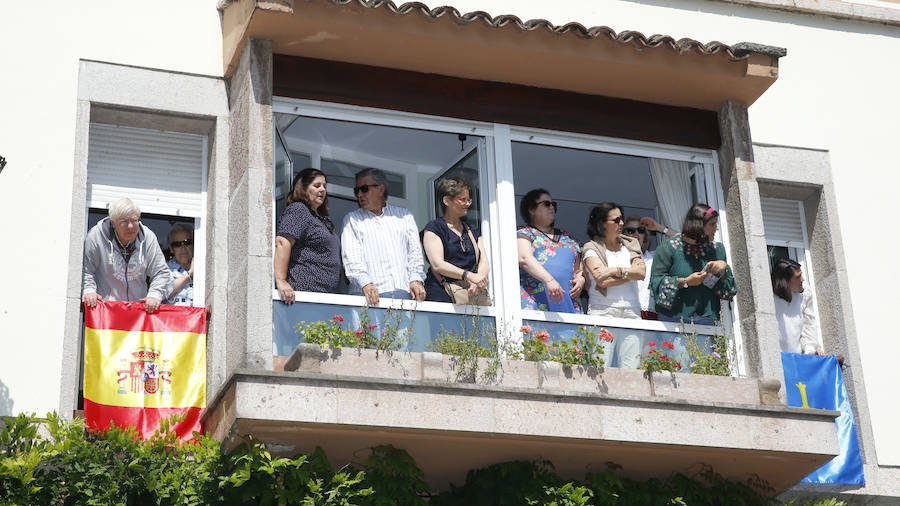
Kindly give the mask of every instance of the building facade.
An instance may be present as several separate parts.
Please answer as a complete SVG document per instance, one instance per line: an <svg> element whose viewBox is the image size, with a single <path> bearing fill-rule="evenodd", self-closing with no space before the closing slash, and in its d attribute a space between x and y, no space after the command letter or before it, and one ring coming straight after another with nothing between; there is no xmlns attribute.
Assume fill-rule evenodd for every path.
<svg viewBox="0 0 900 506"><path fill-rule="evenodd" d="M0 153L9 163L0 175L6 289L0 297L0 332L10 352L0 358L0 413L76 411L79 403L81 247L85 232L118 194L134 198L153 227L189 222L196 235L195 303L209 308L208 355L209 429L222 438L250 431L297 449L325 441L335 454L386 441L408 447L437 481L492 461L549 454L577 469L608 460L624 461L638 476L665 473L703 460L737 477L757 471L782 490L835 453L828 416L777 406L770 383L782 377L768 263L775 256L791 256L803 264L815 295L825 350L846 357L844 372L856 417L868 485L815 490L889 502L899 494L900 438L893 434L890 388L897 376L879 341L890 329L882 312L898 299L867 250L875 229L891 229L895 129L900 13L895 3L687 2L676 6L613 1L595 5L457 1L450 7L343 0L289 1L239 0L128 6L105 2L3 6L3 18L18 20L1 34L7 44L31 39L29 49L5 53L2 62L17 75L0 85L5 120L0 125ZM677 227L666 187L722 210L722 235L740 290L723 319L735 342L733 399L674 394L663 400L629 388L635 378L611 369L600 392L572 393L545 371L520 383L477 387L437 381L442 366L419 354L402 377L382 377L366 368L324 376L323 364L286 366L297 339L282 323L321 318L362 305L359 296L298 294L299 305L288 315L272 290L273 233L293 173L307 165L326 171L334 216L352 209L352 173L370 165L389 171L392 202L413 210L420 227L436 213L433 187L449 174L463 174L477 182L476 205L491 261L493 306L480 313L499 332L525 324L557 328L590 324L639 330L647 336L674 336L674 324L618 321L520 310L515 245L518 199L531 188L545 187L564 204L558 219L577 236L589 205L608 199ZM415 308L420 345L445 325L461 324L467 311L448 304L424 303ZM652 434L633 430L638 418L661 430ZM448 454L444 463L421 457L436 452ZM690 435L692 423L711 429ZM525 414L542 422L523 427Z"/></svg>

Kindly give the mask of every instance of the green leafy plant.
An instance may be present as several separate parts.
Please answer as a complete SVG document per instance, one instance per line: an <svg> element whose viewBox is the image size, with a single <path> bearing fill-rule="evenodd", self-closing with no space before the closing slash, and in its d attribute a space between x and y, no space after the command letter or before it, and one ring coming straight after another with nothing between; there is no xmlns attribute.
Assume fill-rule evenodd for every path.
<svg viewBox="0 0 900 506"><path fill-rule="evenodd" d="M730 341L725 334L724 328L720 324L716 324L716 333L711 336L699 336L693 324L687 329L682 321L680 332L685 337L685 347L691 359L689 366L691 373L724 376L730 376L729 358L732 354Z"/></svg>
<svg viewBox="0 0 900 506"><path fill-rule="evenodd" d="M614 338L613 334L605 328L600 329L599 335L593 328L579 327L573 337L567 340L551 341L549 332L545 330L535 331L531 325L524 325L519 329L523 336L520 352L515 350L510 353L512 358L534 361L555 361L567 366L577 366L598 368L603 366L604 362L602 358L604 347L601 342L612 342Z"/></svg>
<svg viewBox="0 0 900 506"><path fill-rule="evenodd" d="M371 448L370 454L361 466L365 476L362 485L373 490L372 494L359 500L358 505L363 506L393 506L399 504L412 506L427 504L423 498L430 495L430 490L424 479L424 473L418 466L414 459L405 450L396 448L391 445L382 445Z"/></svg>
<svg viewBox="0 0 900 506"><path fill-rule="evenodd" d="M341 328L345 318L339 315L336 315L329 320L317 321L308 323L304 320L294 325L295 331L299 333L307 343L318 344L324 347L334 348L347 347L358 347L361 343L361 337L365 331L357 331Z"/></svg>
<svg viewBox="0 0 900 506"><path fill-rule="evenodd" d="M480 378L481 382L495 382L500 366L500 361L494 327L486 324L478 315L473 315L471 319L471 332L467 334L467 327L463 326L461 333L454 331L448 331L442 326L438 334L431 342L426 344L426 349L453 357L457 381L474 382L478 381L479 359L488 359ZM481 342L487 342L490 346L484 346Z"/></svg>
<svg viewBox="0 0 900 506"><path fill-rule="evenodd" d="M663 349L668 349L669 351L661 351L655 347L657 343L651 341L647 343L650 348L649 352L642 359L640 367L649 373L657 371L663 371L676 372L682 369L682 364L668 354L674 350L674 346L671 342L663 341L659 346Z"/></svg>
<svg viewBox="0 0 900 506"><path fill-rule="evenodd" d="M294 325L295 332L308 343L318 344L323 347L335 349L343 347L352 347L378 350L383 351L397 351L406 346L413 332L416 312L414 310L408 327L402 328L403 313L390 308L385 311L384 319L379 332L379 326L372 322L368 307L362 307L360 311L360 327L355 330L343 327L344 319L341 315L335 315L331 319L312 322L302 321Z"/></svg>

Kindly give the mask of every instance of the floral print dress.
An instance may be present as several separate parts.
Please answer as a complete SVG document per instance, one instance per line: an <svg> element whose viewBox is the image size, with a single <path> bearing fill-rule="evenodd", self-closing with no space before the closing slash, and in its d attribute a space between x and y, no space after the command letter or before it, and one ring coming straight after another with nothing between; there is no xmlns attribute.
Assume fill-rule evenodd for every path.
<svg viewBox="0 0 900 506"><path fill-rule="evenodd" d="M578 243L570 237L566 231L559 231L559 237L556 242L539 230L530 226L525 226L517 229L517 236L529 240L534 250L534 256L562 287L565 293L563 303L554 303L548 299L546 286L523 269L520 269L520 292L523 309L573 313L581 313L579 302L572 300L569 294L572 284L575 262L581 249Z"/></svg>
<svg viewBox="0 0 900 506"><path fill-rule="evenodd" d="M738 291L730 266L723 277L711 288L701 285L684 288L678 286L677 277L687 278L692 273L701 271L709 261L726 260L725 248L722 243L689 244L683 241L680 234L664 241L657 249L655 253L650 276L650 291L655 300L657 312L670 317L682 317L687 321L695 316L719 320L720 300L730 300Z"/></svg>

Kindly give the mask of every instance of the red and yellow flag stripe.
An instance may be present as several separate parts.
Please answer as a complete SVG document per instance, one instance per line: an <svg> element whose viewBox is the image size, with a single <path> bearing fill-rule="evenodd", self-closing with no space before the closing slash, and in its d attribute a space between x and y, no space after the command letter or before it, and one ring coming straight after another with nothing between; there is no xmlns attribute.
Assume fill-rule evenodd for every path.
<svg viewBox="0 0 900 506"><path fill-rule="evenodd" d="M183 438L190 438L194 430L201 430L199 418L205 404L206 390L206 310L201 308L161 305L157 313L147 314L142 303L101 301L93 308L85 308L85 364L84 383L85 415L90 427L100 430L108 429L110 422L118 426L135 426L145 440L158 428L161 420L179 412L187 418L173 429Z"/></svg>

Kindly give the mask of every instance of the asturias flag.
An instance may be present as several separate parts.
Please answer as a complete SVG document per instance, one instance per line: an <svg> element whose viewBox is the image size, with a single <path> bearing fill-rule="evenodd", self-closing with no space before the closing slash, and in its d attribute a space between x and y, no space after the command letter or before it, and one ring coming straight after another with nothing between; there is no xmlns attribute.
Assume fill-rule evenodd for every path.
<svg viewBox="0 0 900 506"><path fill-rule="evenodd" d="M149 438L159 427L160 421L178 413L186 418L172 429L183 439L191 439L193 431L201 431L200 416L205 403L206 389L206 308L161 305L156 313L147 315L143 303L99 301L95 307L85 309L84 396L85 417L90 429L106 430L112 421L116 426L134 426L143 439Z"/></svg>
<svg viewBox="0 0 900 506"><path fill-rule="evenodd" d="M788 405L802 408L839 410L841 414L835 421L839 445L840 454L801 481L810 483L824 483L865 485L865 479L853 413L837 358L833 356L804 355L793 353L782 353L782 357Z"/></svg>

